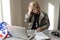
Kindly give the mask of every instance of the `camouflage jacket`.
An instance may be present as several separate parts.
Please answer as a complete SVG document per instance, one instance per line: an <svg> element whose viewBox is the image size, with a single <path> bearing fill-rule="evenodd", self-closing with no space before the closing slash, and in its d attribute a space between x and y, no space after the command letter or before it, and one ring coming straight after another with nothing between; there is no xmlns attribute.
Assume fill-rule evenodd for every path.
<svg viewBox="0 0 60 40"><path fill-rule="evenodd" d="M50 24L49 19L47 13L46 13L42 11L39 17L39 25L44 28L47 29L48 29ZM29 27L32 27L34 21L34 17L31 15L26 14L25 16L25 20L23 21L27 22Z"/></svg>

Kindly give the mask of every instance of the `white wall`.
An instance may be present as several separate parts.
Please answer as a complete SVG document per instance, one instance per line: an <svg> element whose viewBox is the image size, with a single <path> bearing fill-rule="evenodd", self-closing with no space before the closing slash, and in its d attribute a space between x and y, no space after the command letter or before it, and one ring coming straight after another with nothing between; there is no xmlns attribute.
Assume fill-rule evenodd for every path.
<svg viewBox="0 0 60 40"><path fill-rule="evenodd" d="M11 18L12 18L11 20L12 22L11 21L12 25L21 26L22 26L22 18L21 7L21 0L10 0L10 4L11 10Z"/></svg>

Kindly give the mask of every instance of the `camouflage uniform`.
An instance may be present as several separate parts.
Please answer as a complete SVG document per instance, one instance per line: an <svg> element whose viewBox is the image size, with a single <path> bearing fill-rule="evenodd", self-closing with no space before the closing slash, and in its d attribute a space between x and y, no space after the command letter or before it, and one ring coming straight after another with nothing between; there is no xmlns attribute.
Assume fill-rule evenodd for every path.
<svg viewBox="0 0 60 40"><path fill-rule="evenodd" d="M47 13L46 13L42 11L40 14L39 19L39 26L44 28L47 29L48 29L50 24L49 19ZM34 17L31 15L26 14L25 16L25 20L23 21L27 22L29 27L32 27L34 21Z"/></svg>

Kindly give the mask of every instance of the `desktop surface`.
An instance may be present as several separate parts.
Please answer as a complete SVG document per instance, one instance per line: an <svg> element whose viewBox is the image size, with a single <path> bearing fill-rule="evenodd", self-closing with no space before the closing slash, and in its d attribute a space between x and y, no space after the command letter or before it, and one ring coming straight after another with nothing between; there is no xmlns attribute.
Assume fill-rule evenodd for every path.
<svg viewBox="0 0 60 40"><path fill-rule="evenodd" d="M51 38L50 40L60 40L60 37L58 37L51 35L51 32L54 30L46 30L42 32L44 33L44 34ZM28 31L31 31L32 34L36 31L30 30ZM55 30L58 32L60 32L60 30ZM36 38L31 39L34 40L36 40Z"/></svg>

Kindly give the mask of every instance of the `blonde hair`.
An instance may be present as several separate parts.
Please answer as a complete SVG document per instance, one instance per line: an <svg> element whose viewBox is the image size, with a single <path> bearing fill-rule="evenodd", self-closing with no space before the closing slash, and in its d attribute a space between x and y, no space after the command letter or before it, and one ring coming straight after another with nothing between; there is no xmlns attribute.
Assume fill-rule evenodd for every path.
<svg viewBox="0 0 60 40"><path fill-rule="evenodd" d="M28 5L28 9L30 6L37 8L39 12L41 11L40 7L38 3L39 2L34 1L36 2L30 2L29 7Z"/></svg>

